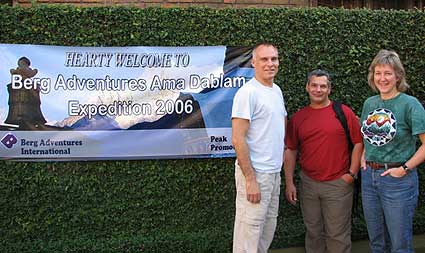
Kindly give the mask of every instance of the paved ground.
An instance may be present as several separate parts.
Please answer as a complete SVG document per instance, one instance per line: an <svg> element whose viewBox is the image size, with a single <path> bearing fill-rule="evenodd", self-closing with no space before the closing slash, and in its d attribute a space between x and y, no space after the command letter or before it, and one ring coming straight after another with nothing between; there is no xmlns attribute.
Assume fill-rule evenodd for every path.
<svg viewBox="0 0 425 253"><path fill-rule="evenodd" d="M415 253L425 253L425 234L423 235L415 235L414 237L414 241ZM368 241L355 241L354 243L353 241L353 246L352 253L365 253L369 252ZM305 253L304 249L302 247L298 247L296 248L276 249L270 250L269 253Z"/></svg>

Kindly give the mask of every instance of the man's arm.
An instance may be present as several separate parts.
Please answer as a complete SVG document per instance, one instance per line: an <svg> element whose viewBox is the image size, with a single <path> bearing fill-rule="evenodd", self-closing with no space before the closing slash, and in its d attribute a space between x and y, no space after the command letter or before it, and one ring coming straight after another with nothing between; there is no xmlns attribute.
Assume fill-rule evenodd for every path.
<svg viewBox="0 0 425 253"><path fill-rule="evenodd" d="M359 171L361 164L361 160L363 152L363 144L361 141L360 143L356 143L353 148L351 155L351 162L349 171L354 174L357 174Z"/></svg>
<svg viewBox="0 0 425 253"><path fill-rule="evenodd" d="M249 153L249 148L246 142L246 138L250 123L247 119L236 118L232 118L232 142L236 152L238 163L246 180L246 190L247 200L252 203L259 203L261 199L261 195L259 185L256 180L255 172L251 164Z"/></svg>
<svg viewBox="0 0 425 253"><path fill-rule="evenodd" d="M284 144L284 149L282 154L283 162L284 162L285 157L286 147L285 140L283 140ZM287 133L287 117L284 117L284 128ZM281 165L284 166L284 164Z"/></svg>
<svg viewBox="0 0 425 253"><path fill-rule="evenodd" d="M364 164L363 157L364 159L364 148L362 136L360 130L359 119L354 113L350 107L345 107L349 110L347 111L348 119L347 117L350 136L351 141L354 145L350 155L351 156L350 161L350 165L349 169L348 174L343 175L342 178L348 183L354 183L354 178L349 174L358 175L360 169Z"/></svg>
<svg viewBox="0 0 425 253"><path fill-rule="evenodd" d="M356 175L357 175L360 169L362 156L363 156L363 144L361 141L360 143L356 143L353 148L351 155L351 161L349 169L349 173ZM350 175L348 174L344 174L342 177L342 179L348 183L352 183L354 182L354 178Z"/></svg>
<svg viewBox="0 0 425 253"><path fill-rule="evenodd" d="M285 151L285 161L284 163L285 181L286 188L285 193L286 197L289 203L295 205L297 201L297 194L296 187L294 183L294 174L296 163L297 154L297 150L293 150L288 148Z"/></svg>

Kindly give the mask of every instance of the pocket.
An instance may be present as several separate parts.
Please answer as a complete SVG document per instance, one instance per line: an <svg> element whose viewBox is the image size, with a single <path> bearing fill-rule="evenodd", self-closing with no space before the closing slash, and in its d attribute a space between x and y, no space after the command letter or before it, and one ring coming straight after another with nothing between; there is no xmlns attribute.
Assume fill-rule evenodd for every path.
<svg viewBox="0 0 425 253"><path fill-rule="evenodd" d="M387 176L382 177L382 181L384 186L389 187L393 187L396 189L405 189L409 188L413 185L412 180L412 178L410 174L408 174L402 177L395 177L390 174L385 175Z"/></svg>
<svg viewBox="0 0 425 253"><path fill-rule="evenodd" d="M388 174L386 175L394 179L401 179L406 177L409 176L408 174L403 176L397 177L398 176L393 176L390 174Z"/></svg>
<svg viewBox="0 0 425 253"><path fill-rule="evenodd" d="M242 172L239 166L237 164L235 167L235 181L236 189L239 195L240 194L246 195L246 186L245 177L244 177Z"/></svg>
<svg viewBox="0 0 425 253"><path fill-rule="evenodd" d="M341 177L337 179L337 183L338 181L340 185L345 186L353 186L354 184L353 183L349 183L347 182L343 179L341 178L343 177Z"/></svg>
<svg viewBox="0 0 425 253"><path fill-rule="evenodd" d="M267 202L262 199L260 203L255 204L248 202L247 203L245 207L246 208L242 219L245 223L253 225L260 225L264 223L265 221L266 216L268 208L269 201ZM271 198L268 196L263 196L266 198Z"/></svg>

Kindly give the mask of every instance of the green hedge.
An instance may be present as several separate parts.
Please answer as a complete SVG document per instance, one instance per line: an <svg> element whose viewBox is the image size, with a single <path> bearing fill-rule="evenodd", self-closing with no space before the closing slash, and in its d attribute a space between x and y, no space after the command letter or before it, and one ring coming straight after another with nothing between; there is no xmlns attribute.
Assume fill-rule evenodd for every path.
<svg viewBox="0 0 425 253"><path fill-rule="evenodd" d="M233 159L189 159L185 160L163 160L47 163L0 162L0 252L9 252L229 252L231 248L234 207ZM372 95L366 80L368 66L375 54L382 48L397 50L404 62L412 91L420 100L425 101L425 13L418 11L386 11L327 9L199 9L143 9L118 7L84 8L42 5L29 8L0 6L0 43L42 44L76 46L134 46L253 45L266 39L280 48L281 68L276 81L282 86L289 112L293 113L308 101L304 90L307 72L320 67L331 72L335 86L332 97L351 105L358 114L366 97ZM290 206L284 199L282 193L278 226L272 248L279 248L303 244L303 226L299 208ZM425 233L425 189L421 186L419 204L415 220L415 232ZM353 239L366 238L366 227L360 214L354 217Z"/></svg>

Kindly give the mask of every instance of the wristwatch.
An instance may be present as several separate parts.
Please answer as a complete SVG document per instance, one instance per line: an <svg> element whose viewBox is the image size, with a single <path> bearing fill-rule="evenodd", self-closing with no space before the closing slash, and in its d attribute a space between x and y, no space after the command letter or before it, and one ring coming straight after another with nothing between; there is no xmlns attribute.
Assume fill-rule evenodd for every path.
<svg viewBox="0 0 425 253"><path fill-rule="evenodd" d="M348 173L354 180L358 179L358 178L357 174L355 174L350 171Z"/></svg>
<svg viewBox="0 0 425 253"><path fill-rule="evenodd" d="M405 164L401 167L403 168L405 173L408 174L410 171L409 167Z"/></svg>

